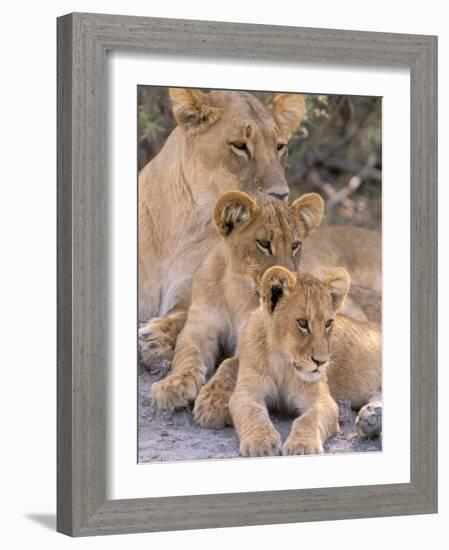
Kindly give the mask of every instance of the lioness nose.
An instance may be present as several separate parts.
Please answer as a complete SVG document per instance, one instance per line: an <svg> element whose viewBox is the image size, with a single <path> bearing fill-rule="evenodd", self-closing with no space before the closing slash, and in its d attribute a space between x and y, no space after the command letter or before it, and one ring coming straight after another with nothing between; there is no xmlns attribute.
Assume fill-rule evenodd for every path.
<svg viewBox="0 0 449 550"><path fill-rule="evenodd" d="M271 192L273 193L269 193L269 195L275 198L279 199L283 201L287 201L288 197L288 193L281 193Z"/></svg>
<svg viewBox="0 0 449 550"><path fill-rule="evenodd" d="M311 356L312 361L319 367L320 366L326 362L326 360L324 360L318 359L313 356Z"/></svg>

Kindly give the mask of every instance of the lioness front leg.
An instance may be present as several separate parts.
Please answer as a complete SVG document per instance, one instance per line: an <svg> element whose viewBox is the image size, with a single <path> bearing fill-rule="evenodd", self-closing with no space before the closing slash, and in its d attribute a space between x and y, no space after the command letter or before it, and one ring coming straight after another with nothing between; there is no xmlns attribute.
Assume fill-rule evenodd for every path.
<svg viewBox="0 0 449 550"><path fill-rule="evenodd" d="M380 391L376 391L371 393L368 398L368 403L359 410L356 420L356 430L360 437L369 438L379 437L382 432L382 396Z"/></svg>
<svg viewBox="0 0 449 550"><path fill-rule="evenodd" d="M189 312L186 325L178 337L171 370L167 376L162 380L153 384L152 389L152 396L159 408L168 410L172 410L178 407L184 407L194 401L205 382L207 372L214 368L218 354L218 343L222 328L218 320L220 316L207 314L206 318L202 309L192 307Z"/></svg>
<svg viewBox="0 0 449 550"><path fill-rule="evenodd" d="M154 317L139 329L138 336L142 358L145 365L151 372L158 372L166 361L169 365L173 358L176 340L186 321L187 312L183 310L179 310L162 317Z"/></svg>
<svg viewBox="0 0 449 550"><path fill-rule="evenodd" d="M329 396L315 401L308 410L293 422L292 428L289 436L283 446L283 455L319 454L323 452L323 443L332 435L338 431L338 407L335 401Z"/></svg>
<svg viewBox="0 0 449 550"><path fill-rule="evenodd" d="M240 441L240 454L243 456L272 456L281 454L281 439L279 434L271 422L265 402L264 395L260 392L244 389L236 388L230 399L229 408L233 423Z"/></svg>
<svg viewBox="0 0 449 550"><path fill-rule="evenodd" d="M195 402L194 409L194 420L204 427L211 428L221 428L227 425L232 425L232 420L229 411L229 400L234 390L238 372L238 356L224 360L220 365L217 371L211 379L201 390Z"/></svg>

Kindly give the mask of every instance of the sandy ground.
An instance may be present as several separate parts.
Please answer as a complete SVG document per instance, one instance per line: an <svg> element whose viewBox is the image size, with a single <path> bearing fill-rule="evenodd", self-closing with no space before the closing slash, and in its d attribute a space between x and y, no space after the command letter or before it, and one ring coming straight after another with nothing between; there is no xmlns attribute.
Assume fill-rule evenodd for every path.
<svg viewBox="0 0 449 550"><path fill-rule="evenodd" d="M138 454L140 463L157 461L161 462L170 461L212 459L238 457L238 440L234 429L230 427L215 430L202 428L193 421L191 410L187 409L170 413L159 411L151 399L151 387L152 383L162 378L164 373L152 374L140 367L139 378L139 445ZM329 439L324 446L325 453L372 452L381 450L381 444L379 439L362 439L356 434L354 425L356 414L350 407L350 403L342 401L339 403L340 417L340 432L335 436ZM283 441L287 438L293 419L289 417L279 417L273 416L273 422L280 433Z"/></svg>

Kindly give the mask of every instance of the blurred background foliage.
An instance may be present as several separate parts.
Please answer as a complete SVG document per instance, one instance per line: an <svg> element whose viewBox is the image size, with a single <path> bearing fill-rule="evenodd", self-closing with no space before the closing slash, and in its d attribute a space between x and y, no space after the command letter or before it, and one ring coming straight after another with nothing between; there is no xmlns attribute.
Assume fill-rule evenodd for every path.
<svg viewBox="0 0 449 550"><path fill-rule="evenodd" d="M289 142L289 157L286 175L289 183L291 201L304 192L316 191L326 200L326 214L325 223L350 224L375 229L381 229L381 161L382 112L381 107L381 98L364 96L320 95L304 94L306 102L306 114L303 122ZM138 90L138 149L139 169L156 155L175 126L170 104L167 88L140 86ZM264 92L252 92L263 102L269 102L273 94Z"/></svg>

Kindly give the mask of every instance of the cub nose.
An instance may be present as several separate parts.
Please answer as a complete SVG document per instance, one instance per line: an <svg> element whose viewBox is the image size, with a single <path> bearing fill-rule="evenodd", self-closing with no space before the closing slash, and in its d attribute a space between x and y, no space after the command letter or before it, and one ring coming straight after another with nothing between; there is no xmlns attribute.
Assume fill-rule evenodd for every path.
<svg viewBox="0 0 449 550"><path fill-rule="evenodd" d="M283 192L279 193L275 192L272 192L268 194L273 197L281 200L286 202L288 198L288 192L284 193Z"/></svg>
<svg viewBox="0 0 449 550"><path fill-rule="evenodd" d="M320 366L326 362L326 360L322 360L318 359L313 356L311 356L311 360L319 367Z"/></svg>

